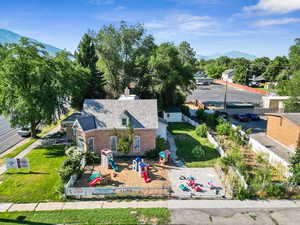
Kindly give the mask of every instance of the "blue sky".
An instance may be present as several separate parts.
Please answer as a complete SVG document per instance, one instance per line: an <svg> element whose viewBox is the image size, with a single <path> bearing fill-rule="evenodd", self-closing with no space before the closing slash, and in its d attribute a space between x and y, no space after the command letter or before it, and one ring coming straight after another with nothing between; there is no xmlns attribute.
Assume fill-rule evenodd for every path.
<svg viewBox="0 0 300 225"><path fill-rule="evenodd" d="M177 44L185 40L191 43L192 47L201 55L209 55L218 52L222 53L233 50L243 51L258 56L266 56L273 57L277 55L287 55L289 46L293 44L296 37L300 37L300 0L9 0L1 1L0 12L0 28L4 28L55 46L64 49L74 51L79 42L82 35L89 29L99 30L103 24L118 24L122 19L132 24L139 22L144 24L148 32L154 35L157 42L170 41Z"/></svg>

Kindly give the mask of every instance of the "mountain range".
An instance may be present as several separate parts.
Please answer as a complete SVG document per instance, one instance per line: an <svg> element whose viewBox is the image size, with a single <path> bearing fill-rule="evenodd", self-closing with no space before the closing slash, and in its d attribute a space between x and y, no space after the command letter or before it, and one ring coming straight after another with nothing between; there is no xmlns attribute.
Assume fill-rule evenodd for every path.
<svg viewBox="0 0 300 225"><path fill-rule="evenodd" d="M255 55L253 55L246 53L238 51L229 51L231 52L222 53L224 54L220 53L216 53L212 55L207 56L199 55L198 54L198 58L207 60L211 59L215 59L220 57L222 56L226 56L230 58L245 58L251 60L253 60L257 58Z"/></svg>
<svg viewBox="0 0 300 225"><path fill-rule="evenodd" d="M21 37L25 37L18 34L8 30L4 29L0 29L0 44L13 43L17 43L20 39ZM55 55L55 53L62 51L62 50L53 46L38 41L28 37L29 40L38 42L39 43L43 44L46 50L51 55Z"/></svg>

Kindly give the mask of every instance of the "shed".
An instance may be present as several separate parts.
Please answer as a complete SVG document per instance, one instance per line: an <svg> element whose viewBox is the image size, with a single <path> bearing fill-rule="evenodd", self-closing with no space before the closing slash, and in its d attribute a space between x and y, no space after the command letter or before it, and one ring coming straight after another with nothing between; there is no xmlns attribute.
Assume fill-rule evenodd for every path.
<svg viewBox="0 0 300 225"><path fill-rule="evenodd" d="M163 113L163 119L167 121L168 122L182 122L182 113L180 108L178 107L171 107L169 108L165 111Z"/></svg>

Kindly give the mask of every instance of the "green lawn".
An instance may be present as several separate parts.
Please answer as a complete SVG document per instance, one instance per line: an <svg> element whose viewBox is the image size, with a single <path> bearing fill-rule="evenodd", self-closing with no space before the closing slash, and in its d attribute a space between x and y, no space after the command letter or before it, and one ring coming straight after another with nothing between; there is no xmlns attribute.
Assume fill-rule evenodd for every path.
<svg viewBox="0 0 300 225"><path fill-rule="evenodd" d="M0 158L0 162L3 162L5 158L13 158L23 151L37 140L36 138L30 138L26 143L14 149L14 150Z"/></svg>
<svg viewBox="0 0 300 225"><path fill-rule="evenodd" d="M23 169L19 170L11 169L4 174L0 176L0 179L2 182L0 186L0 202L38 202L55 201L59 201L59 194L56 190L58 189L60 183L60 179L58 174L58 170L62 164L66 157L64 153L64 146L54 146L56 147L38 148L33 150L24 158L28 158L30 162L30 171L27 169Z"/></svg>
<svg viewBox="0 0 300 225"><path fill-rule="evenodd" d="M62 224L90 224L88 225L97 224L168 224L170 218L170 214L168 209L161 208L139 209L132 209L129 208L125 209L106 209L84 210L70 210L48 211L24 212L0 213L0 224L10 225L23 224L39 225Z"/></svg>
<svg viewBox="0 0 300 225"><path fill-rule="evenodd" d="M177 148L177 156L184 161L187 167L212 167L218 160L220 156L218 152L208 140L207 138L202 138L198 136L195 132L195 128L187 123L170 123L168 128L174 135ZM202 160L198 160L192 155L192 151L197 145L201 145L205 148L206 152L205 156Z"/></svg>

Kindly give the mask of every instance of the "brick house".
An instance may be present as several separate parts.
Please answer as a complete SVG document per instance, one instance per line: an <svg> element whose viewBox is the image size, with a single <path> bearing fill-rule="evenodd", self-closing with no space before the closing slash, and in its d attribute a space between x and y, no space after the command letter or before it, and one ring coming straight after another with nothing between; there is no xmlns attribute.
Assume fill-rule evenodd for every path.
<svg viewBox="0 0 300 225"><path fill-rule="evenodd" d="M142 155L147 151L156 148L156 137L160 134L166 133L166 122L158 118L157 104L157 100L142 100L129 97L124 99L124 96L117 100L97 99L87 99L84 101L83 110L71 119L63 121L64 126L67 133L67 137L77 142L78 146L85 151L88 150L99 154L102 149L109 148L113 150L115 155L120 155L117 148L118 142L118 137L116 136L115 129L119 133L126 132L129 122L134 129L134 141L130 155ZM70 120L74 122L70 127Z"/></svg>
<svg viewBox="0 0 300 225"><path fill-rule="evenodd" d="M267 118L268 118L266 134L270 137L276 141L289 148L293 150L295 150L299 144L300 138L300 113L277 113L279 114L273 113L275 114L267 114Z"/></svg>

